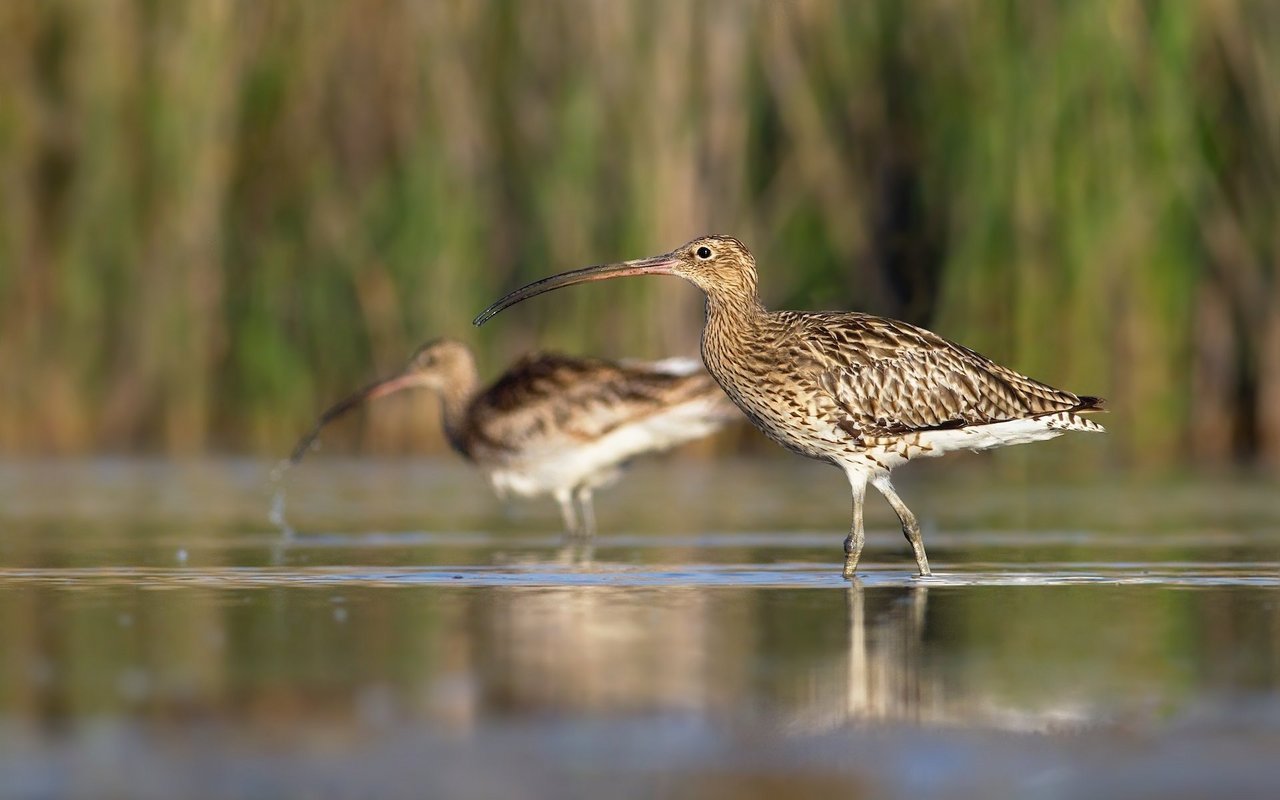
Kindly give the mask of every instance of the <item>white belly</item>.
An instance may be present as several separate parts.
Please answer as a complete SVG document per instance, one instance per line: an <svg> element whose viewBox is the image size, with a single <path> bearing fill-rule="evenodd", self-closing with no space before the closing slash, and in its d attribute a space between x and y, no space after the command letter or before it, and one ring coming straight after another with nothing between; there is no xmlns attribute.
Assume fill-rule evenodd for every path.
<svg viewBox="0 0 1280 800"><path fill-rule="evenodd" d="M947 453L962 450L977 452L1004 446L1029 443L1055 438L1068 431L1105 432L1103 427L1082 416L1065 413L953 429L931 430L903 436L877 440L872 446L850 451L847 457L835 460L844 469L856 469L872 474L883 474L916 458L941 456Z"/></svg>
<svg viewBox="0 0 1280 800"><path fill-rule="evenodd" d="M529 497L580 487L595 488L616 481L623 463L644 453L658 452L711 434L724 425L723 401L716 397L705 397L666 409L662 412L619 427L592 441L547 441L507 459L500 465L488 469L491 482L499 495L508 493Z"/></svg>

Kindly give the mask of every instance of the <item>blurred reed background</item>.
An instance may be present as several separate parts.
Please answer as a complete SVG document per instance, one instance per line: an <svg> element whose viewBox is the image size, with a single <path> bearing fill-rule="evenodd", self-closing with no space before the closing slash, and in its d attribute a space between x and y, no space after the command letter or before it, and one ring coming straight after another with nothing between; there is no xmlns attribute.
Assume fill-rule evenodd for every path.
<svg viewBox="0 0 1280 800"><path fill-rule="evenodd" d="M695 352L701 299L679 280L635 280L570 291L525 306L477 333L470 318L509 287L556 270L663 251L702 231L735 233L757 252L767 302L774 307L860 309L920 322L1044 380L1111 399L1112 446L1133 462L1280 460L1280 5L1264 2L785 2L654 0L533 2L21 0L0 4L0 453L283 451L323 405L374 375L397 368L420 340L449 333L477 344L486 375L531 345L622 357ZM430 449L440 445L431 401L419 397L365 417L365 449Z"/></svg>

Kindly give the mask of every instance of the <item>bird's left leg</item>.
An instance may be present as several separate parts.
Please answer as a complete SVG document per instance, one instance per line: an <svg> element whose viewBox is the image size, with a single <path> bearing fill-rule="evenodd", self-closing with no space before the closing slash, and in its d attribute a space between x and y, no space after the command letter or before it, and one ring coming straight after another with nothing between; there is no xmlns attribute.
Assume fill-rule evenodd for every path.
<svg viewBox="0 0 1280 800"><path fill-rule="evenodd" d="M577 488L575 495L580 511L581 525L578 534L584 537L593 537L596 532L596 520L593 503L593 492L589 486L584 485Z"/></svg>
<svg viewBox="0 0 1280 800"><path fill-rule="evenodd" d="M872 480L873 485L884 495L897 514L901 522L904 535L912 547L920 575L927 576L931 574L924 548L919 523L914 515L893 489L888 475L881 475Z"/></svg>
<svg viewBox="0 0 1280 800"><path fill-rule="evenodd" d="M567 533L571 536L577 535L579 530L578 520L573 501L572 491L565 489L561 489L555 491L553 496L559 505Z"/></svg>
<svg viewBox="0 0 1280 800"><path fill-rule="evenodd" d="M867 477L866 473L859 471L850 471L846 473L851 485L852 493L852 512L853 516L850 532L844 543L846 558L843 574L845 578L853 578L865 541L865 536L863 520L863 510Z"/></svg>

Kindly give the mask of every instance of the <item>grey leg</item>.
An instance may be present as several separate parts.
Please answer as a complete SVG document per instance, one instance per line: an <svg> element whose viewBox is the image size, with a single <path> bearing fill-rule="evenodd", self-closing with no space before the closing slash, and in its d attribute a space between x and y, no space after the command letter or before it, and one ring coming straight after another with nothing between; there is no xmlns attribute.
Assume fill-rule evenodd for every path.
<svg viewBox="0 0 1280 800"><path fill-rule="evenodd" d="M578 533L584 537L593 537L596 532L596 520L593 503L592 489L586 486L580 486L575 493L581 516L581 527Z"/></svg>
<svg viewBox="0 0 1280 800"><path fill-rule="evenodd" d="M574 507L572 495L570 491L566 489L564 490L558 490L554 493L554 497L559 505L562 515L566 531L570 535L577 535L579 529L577 515Z"/></svg>
<svg viewBox="0 0 1280 800"><path fill-rule="evenodd" d="M885 497L894 509L901 522L904 535L912 547L920 575L927 576L931 574L922 540L919 524L914 515L893 489L889 477L886 475L873 478L873 484Z"/></svg>
<svg viewBox="0 0 1280 800"><path fill-rule="evenodd" d="M844 542L844 549L846 557L843 573L844 578L853 578L865 541L865 536L863 518L863 510L867 477L863 472L849 472L848 476L851 485L852 495L852 512L853 516L850 532Z"/></svg>

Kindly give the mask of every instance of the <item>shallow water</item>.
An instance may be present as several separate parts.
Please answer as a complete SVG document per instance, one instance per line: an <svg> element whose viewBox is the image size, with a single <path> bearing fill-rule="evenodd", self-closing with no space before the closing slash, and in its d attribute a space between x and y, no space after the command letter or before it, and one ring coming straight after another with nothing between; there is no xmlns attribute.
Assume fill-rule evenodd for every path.
<svg viewBox="0 0 1280 800"><path fill-rule="evenodd" d="M921 517L935 577L919 580L886 505L872 500L863 575L852 584L838 575L848 502L839 474L795 459L732 463L648 462L598 498L602 535L589 544L563 541L550 503L523 503L504 510L473 473L450 461L379 462L317 459L283 476L286 537L271 524L270 465L247 461L0 462L0 797L580 797L652 795L1038 797L1275 796L1280 776L1280 506L1274 483L1258 475L1195 476L1146 482L1111 475L1052 486L1007 478L979 460L903 473L899 489Z"/></svg>

